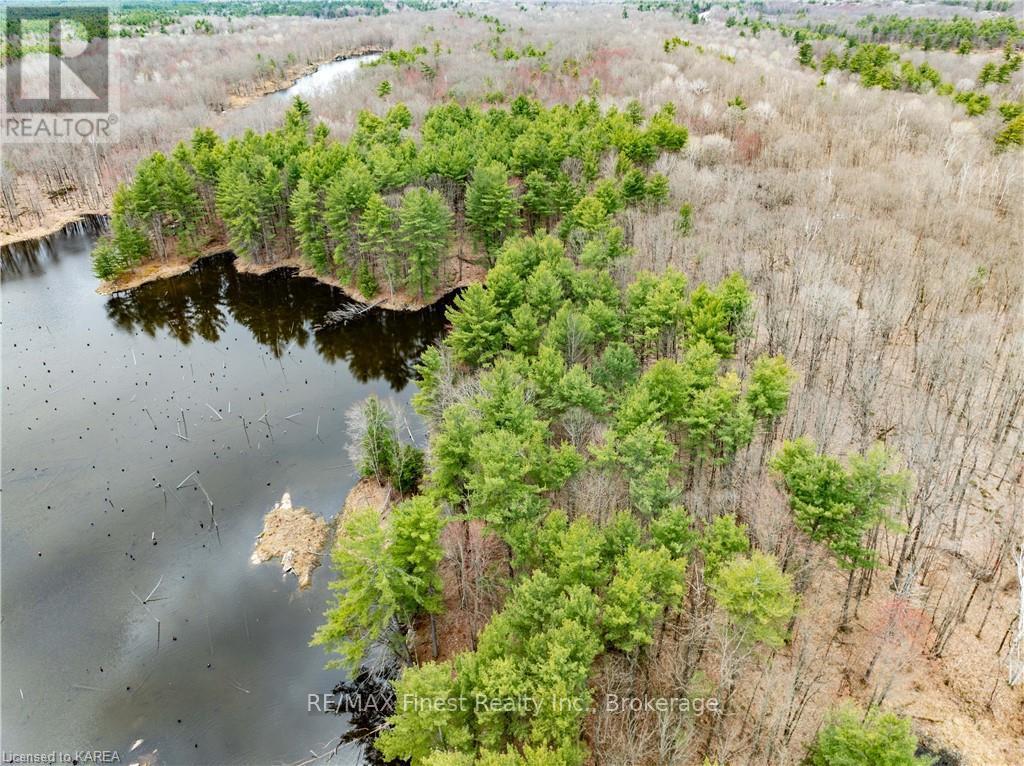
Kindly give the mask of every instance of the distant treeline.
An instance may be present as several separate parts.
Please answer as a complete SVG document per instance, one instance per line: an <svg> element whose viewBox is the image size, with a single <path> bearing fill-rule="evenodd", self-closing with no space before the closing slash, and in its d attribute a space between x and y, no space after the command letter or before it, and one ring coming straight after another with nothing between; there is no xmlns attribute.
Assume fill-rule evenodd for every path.
<svg viewBox="0 0 1024 766"><path fill-rule="evenodd" d="M870 15L858 21L855 27L840 23L806 24L802 26L745 17L738 20L731 16L726 22L727 26L740 26L749 30L755 36L763 29L774 29L784 35L801 35L804 39L813 38L821 39L836 38L843 39L851 46L865 42L897 42L927 50L937 49L956 50L962 53L968 53L975 48L996 48L1008 45L1017 45L1024 41L1024 27L1012 17L1002 17L977 21L957 16L950 19L911 18L893 15L884 17Z"/></svg>
<svg viewBox="0 0 1024 766"><path fill-rule="evenodd" d="M955 15L952 19L914 18L892 15L881 17L870 15L857 22L857 29L869 34L872 41L901 42L925 49L959 49L965 42L974 47L994 48L1001 47L1008 42L1015 43L1024 39L1024 27L1015 18L1007 16L976 21Z"/></svg>
<svg viewBox="0 0 1024 766"><path fill-rule="evenodd" d="M144 23L148 20L157 20L162 17L199 16L223 16L227 17L250 16L269 16L273 15L329 17L345 16L360 12L378 15L388 12L384 0L228 0L224 2L190 2L178 0L166 2L139 2L122 4L118 19L122 23Z"/></svg>
<svg viewBox="0 0 1024 766"><path fill-rule="evenodd" d="M975 47L996 48L1024 41L1024 25L1011 16L974 20L961 16L945 19L896 15L878 16L870 14L851 25L841 20L815 24L808 23L798 26L781 21L786 14L768 8L762 1L748 4L725 1L699 0L684 2L677 0L641 0L634 5L625 6L640 11L669 11L679 17L688 17L693 24L701 23L702 15L716 6L736 13L725 20L728 27L741 27L741 36L750 33L756 36L762 29L791 30L799 29L820 37L837 37L847 39L851 44L859 42L899 42L928 50L935 49L959 50L966 52ZM974 3L975 10L1007 12L1012 4L999 0ZM807 21L806 11L802 10L795 14L796 20ZM967 6L971 3L946 0L944 4ZM769 17L781 20L774 23Z"/></svg>
<svg viewBox="0 0 1024 766"><path fill-rule="evenodd" d="M383 15L394 9L432 10L437 6L430 0L400 0L389 5L382 0L227 0L220 2L177 0L142 2L138 1L122 3L112 14L104 6L80 6L73 4L50 4L19 9L17 15L8 18L5 38L0 44L4 63L31 53L50 52L60 56L60 46L48 40L50 19L60 18L67 8L75 11L69 18L79 23L79 27L67 27L63 30L65 37L87 40L110 37L141 37L151 32L168 33L168 27L180 23L183 17L304 16L322 18L334 18L358 15ZM199 33L212 33L213 26L201 18L190 29Z"/></svg>

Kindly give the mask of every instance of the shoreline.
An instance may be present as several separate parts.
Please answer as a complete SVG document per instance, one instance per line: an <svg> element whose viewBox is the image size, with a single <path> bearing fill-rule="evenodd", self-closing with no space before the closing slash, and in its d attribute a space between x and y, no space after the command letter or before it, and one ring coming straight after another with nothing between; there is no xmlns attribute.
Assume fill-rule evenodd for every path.
<svg viewBox="0 0 1024 766"><path fill-rule="evenodd" d="M420 311L442 302L455 292L472 284L482 282L487 269L481 265L463 261L456 256L450 257L449 261L461 262L465 268L460 269L462 276L447 284L436 293L421 300L416 296L398 290L390 297L385 292L367 300L355 287L342 282L332 274L319 274L297 256L266 263L257 263L244 260L230 250L227 245L219 243L207 247L198 257L190 259L179 258L142 264L115 282L101 281L94 291L99 295L110 296L128 292L144 285L185 274L205 258L229 255L233 266L238 273L260 276L282 269L293 272L292 277L310 278L339 290L349 299L370 309L405 312Z"/></svg>
<svg viewBox="0 0 1024 766"><path fill-rule="evenodd" d="M230 96L228 108L222 110L220 114L245 107L261 99L287 90L297 84L298 81L315 73L323 66L327 64L373 55L380 55L386 51L384 47L370 46L364 46L356 50L338 54L333 57L317 63L307 65L296 73L291 74L285 77L270 81L267 85L250 94Z"/></svg>
<svg viewBox="0 0 1024 766"><path fill-rule="evenodd" d="M36 239L41 239L59 232L69 225L89 216L111 216L110 207L102 209L94 208L59 210L50 211L42 216L40 222L29 228L21 229L12 221L12 231L0 230L0 247L12 245ZM295 85L299 80L316 72L320 67L330 63L383 53L387 49L379 46L363 46L353 51L343 52L323 61L303 67L298 73L278 80L250 95L229 97L229 106L218 114L243 108L260 99L283 91Z"/></svg>
<svg viewBox="0 0 1024 766"><path fill-rule="evenodd" d="M13 233L0 233L0 247L5 247L35 240L40 240L62 231L67 227L90 217L109 217L111 213L110 209L86 208L87 209L62 211L46 217L46 221L31 228Z"/></svg>

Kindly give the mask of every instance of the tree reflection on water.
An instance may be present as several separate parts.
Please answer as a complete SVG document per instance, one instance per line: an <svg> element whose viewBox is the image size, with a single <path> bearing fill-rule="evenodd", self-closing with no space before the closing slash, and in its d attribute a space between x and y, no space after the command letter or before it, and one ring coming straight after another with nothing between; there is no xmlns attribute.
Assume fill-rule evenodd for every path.
<svg viewBox="0 0 1024 766"><path fill-rule="evenodd" d="M163 330L186 346L196 338L217 343L233 319L250 331L256 340L278 359L294 344L304 349L311 340L318 354L331 363L345 362L360 383L382 377L396 390L402 390L414 374L413 367L422 352L439 338L445 325L444 310L449 301L415 312L369 311L345 324L314 330L313 326L322 321L328 312L351 302L340 290L308 278L298 278L284 268L261 276L236 272L229 255L200 260L188 273L156 282L110 298L106 308L109 318L121 329L129 333L140 331L152 336Z"/></svg>

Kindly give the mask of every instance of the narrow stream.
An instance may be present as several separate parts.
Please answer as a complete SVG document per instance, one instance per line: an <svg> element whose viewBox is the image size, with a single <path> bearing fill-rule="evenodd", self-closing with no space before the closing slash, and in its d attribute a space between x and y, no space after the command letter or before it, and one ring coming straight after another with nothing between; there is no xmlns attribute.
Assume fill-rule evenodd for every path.
<svg viewBox="0 0 1024 766"><path fill-rule="evenodd" d="M121 763L264 764L298 762L344 731L345 720L307 710L307 695L330 690L342 675L323 670L324 652L306 645L327 603L329 570L318 568L312 588L302 592L274 563L253 567L247 561L264 515L287 489L296 504L333 518L356 478L346 456L345 411L371 393L406 403L414 389L412 364L444 330L444 306L409 314L372 312L345 326L315 331L312 326L347 299L336 289L279 271L263 277L237 274L227 256L204 260L187 274L111 298L97 296L88 258L95 236L81 231L53 236L36 247L5 252L2 274L3 324L3 579L2 749L7 753L117 749ZM175 488L194 471L215 505L217 531L198 485ZM356 763L359 754L349 749L333 762Z"/></svg>

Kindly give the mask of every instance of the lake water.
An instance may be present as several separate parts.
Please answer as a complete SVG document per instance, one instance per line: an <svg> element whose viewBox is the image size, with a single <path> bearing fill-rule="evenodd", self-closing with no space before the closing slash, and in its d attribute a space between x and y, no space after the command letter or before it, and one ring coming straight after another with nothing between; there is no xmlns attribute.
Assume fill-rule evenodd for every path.
<svg viewBox="0 0 1024 766"><path fill-rule="evenodd" d="M289 101L296 96L307 98L328 92L355 74L363 64L376 60L380 56L376 54L370 54L342 60L328 62L321 65L313 73L301 78L290 87L272 94L273 98Z"/></svg>
<svg viewBox="0 0 1024 766"><path fill-rule="evenodd" d="M307 694L329 691L343 676L323 670L324 652L306 645L327 604L329 569L317 569L312 588L299 592L293 576L283 579L276 561L256 567L247 562L263 516L287 490L296 504L333 518L356 478L346 456L345 411L371 393L406 403L414 389L412 364L444 330L443 306L408 314L371 312L344 326L315 331L312 326L347 301L336 289L278 271L263 277L237 274L226 256L203 260L187 274L114 297L97 296L88 258L95 236L81 231L57 235L38 245L5 253L2 273L3 387L2 457L3 751L24 753L94 749L118 750L122 765L145 759L166 764L262 764L299 762L344 732L345 719L307 711ZM194 471L215 505L216 531L203 492L192 481L175 488ZM356 763L358 753L344 750L334 763ZM146 609L140 604L159 583Z"/></svg>

